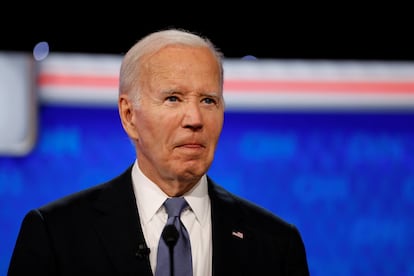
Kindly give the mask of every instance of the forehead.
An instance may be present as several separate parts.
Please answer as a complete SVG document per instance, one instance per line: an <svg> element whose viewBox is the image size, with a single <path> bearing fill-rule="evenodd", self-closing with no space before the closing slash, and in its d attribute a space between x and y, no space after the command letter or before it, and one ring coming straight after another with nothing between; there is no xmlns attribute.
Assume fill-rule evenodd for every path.
<svg viewBox="0 0 414 276"><path fill-rule="evenodd" d="M206 47L198 47L179 45L165 47L148 57L143 68L143 74L145 82L143 85L152 87L154 89L166 89L167 85L169 89L176 88L193 90L212 91L219 92L222 90L221 85L220 66L216 57L210 49Z"/></svg>
<svg viewBox="0 0 414 276"><path fill-rule="evenodd" d="M169 45L148 56L146 64L147 64L147 69L151 71L155 71L163 68L176 69L174 70L186 69L186 70L194 68L207 70L205 69L209 68L215 70L219 69L219 65L215 55L213 54L209 48L205 47L199 47L184 45Z"/></svg>

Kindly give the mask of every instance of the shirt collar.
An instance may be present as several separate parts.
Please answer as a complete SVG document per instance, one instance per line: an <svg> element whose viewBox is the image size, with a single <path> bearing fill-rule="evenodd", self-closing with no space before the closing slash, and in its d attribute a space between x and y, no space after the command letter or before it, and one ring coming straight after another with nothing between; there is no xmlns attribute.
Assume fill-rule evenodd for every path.
<svg viewBox="0 0 414 276"><path fill-rule="evenodd" d="M158 212L164 208L161 208L163 203L168 196L153 182L143 174L138 165L137 159L133 165L132 174L132 179L137 205L142 222L145 224L149 223ZM183 196L185 198L200 224L203 225L207 223L209 218L208 217L210 205L210 201L208 195L207 179L206 175L203 175L199 182L189 191Z"/></svg>

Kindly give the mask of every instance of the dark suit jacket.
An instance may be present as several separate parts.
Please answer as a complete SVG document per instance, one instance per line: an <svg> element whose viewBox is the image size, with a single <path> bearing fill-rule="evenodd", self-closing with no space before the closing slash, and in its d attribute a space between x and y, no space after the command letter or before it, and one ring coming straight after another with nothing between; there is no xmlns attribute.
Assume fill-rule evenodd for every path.
<svg viewBox="0 0 414 276"><path fill-rule="evenodd" d="M131 178L131 166L123 174L108 182L66 197L28 213L23 220L9 267L8 275L79 275L87 272L91 275L152 275L147 251L139 219ZM296 228L271 213L228 192L208 178L208 190L211 201L213 248L213 276L243 275L309 275L305 248L300 234Z"/></svg>

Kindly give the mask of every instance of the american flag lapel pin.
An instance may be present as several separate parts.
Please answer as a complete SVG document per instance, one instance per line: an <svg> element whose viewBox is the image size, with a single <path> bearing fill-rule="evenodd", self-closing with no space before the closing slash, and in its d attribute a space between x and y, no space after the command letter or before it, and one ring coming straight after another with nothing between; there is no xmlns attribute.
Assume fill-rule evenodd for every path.
<svg viewBox="0 0 414 276"><path fill-rule="evenodd" d="M243 239L244 238L244 234L242 232L238 231L232 231L232 235L240 239Z"/></svg>

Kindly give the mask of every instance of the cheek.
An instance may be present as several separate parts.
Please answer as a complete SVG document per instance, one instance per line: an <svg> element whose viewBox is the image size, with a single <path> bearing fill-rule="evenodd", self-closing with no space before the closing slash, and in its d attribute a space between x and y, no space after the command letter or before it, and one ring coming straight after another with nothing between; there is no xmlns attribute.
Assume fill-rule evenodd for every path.
<svg viewBox="0 0 414 276"><path fill-rule="evenodd" d="M154 130L155 121L154 116L141 111L142 112L137 112L137 114L135 122L136 127L139 134L140 139L143 140L147 141L150 137L154 135Z"/></svg>
<svg viewBox="0 0 414 276"><path fill-rule="evenodd" d="M171 134L170 130L172 125L171 121L159 114L152 113L147 116L144 116L140 118L137 123L139 129L140 135L144 140L145 138L146 143L156 144L160 144L166 141Z"/></svg>
<svg viewBox="0 0 414 276"><path fill-rule="evenodd" d="M224 121L224 117L222 116L216 115L218 116L213 116L209 117L208 124L211 131L216 135L221 132L223 125Z"/></svg>

